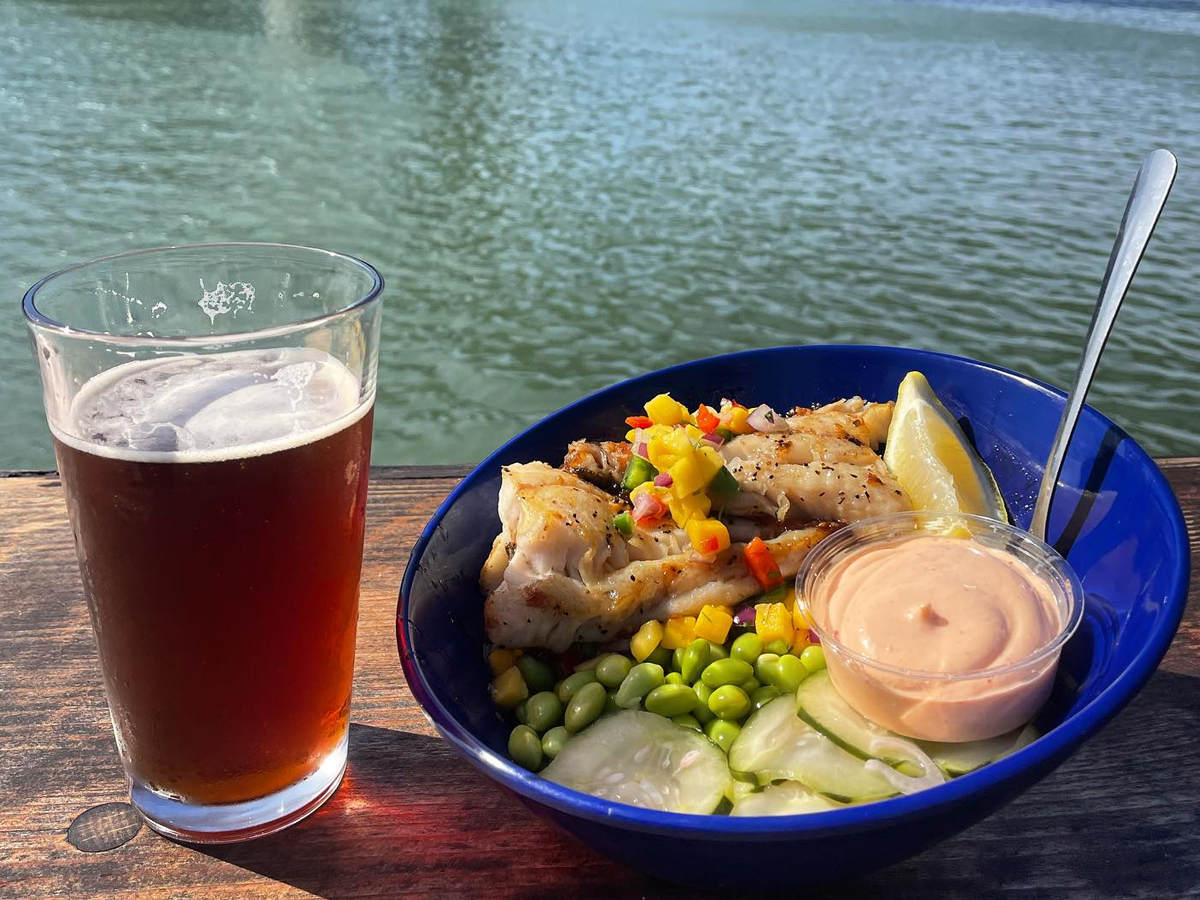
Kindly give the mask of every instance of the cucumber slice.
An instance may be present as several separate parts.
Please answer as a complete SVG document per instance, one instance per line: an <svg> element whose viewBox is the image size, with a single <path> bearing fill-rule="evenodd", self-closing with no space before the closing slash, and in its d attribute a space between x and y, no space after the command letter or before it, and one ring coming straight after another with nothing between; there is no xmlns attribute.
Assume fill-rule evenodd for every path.
<svg viewBox="0 0 1200 900"><path fill-rule="evenodd" d="M1010 754L1033 742L1039 735L1033 725L1027 725L1022 728L993 738L963 743L946 743L923 741L916 742L947 775L954 776L965 774Z"/></svg>
<svg viewBox="0 0 1200 900"><path fill-rule="evenodd" d="M839 800L854 801L878 799L896 794L896 789L882 776L865 768L864 762L835 744L796 715L794 698L784 696L771 701L751 716L729 750L729 766L739 772L753 772L761 784L781 780L799 781L814 790Z"/></svg>
<svg viewBox="0 0 1200 900"><path fill-rule="evenodd" d="M810 675L802 681L796 695L797 712L800 717L844 749L865 760L876 758L894 766L911 767L910 756L902 756L886 749L874 752L870 749L874 740L881 737L894 738L901 741L905 739L872 722L852 708L837 692L826 669ZM920 773L906 772L912 776Z"/></svg>
<svg viewBox="0 0 1200 900"><path fill-rule="evenodd" d="M605 799L650 809L673 812L703 814L712 813L733 788L725 754L702 734L674 723L664 717L642 711L626 710L605 717L573 736L541 775L558 784Z"/></svg>
<svg viewBox="0 0 1200 900"><path fill-rule="evenodd" d="M789 781L767 787L762 791L745 794L734 802L730 815L735 816L764 816L805 814L840 808L842 804L837 803L797 782Z"/></svg>

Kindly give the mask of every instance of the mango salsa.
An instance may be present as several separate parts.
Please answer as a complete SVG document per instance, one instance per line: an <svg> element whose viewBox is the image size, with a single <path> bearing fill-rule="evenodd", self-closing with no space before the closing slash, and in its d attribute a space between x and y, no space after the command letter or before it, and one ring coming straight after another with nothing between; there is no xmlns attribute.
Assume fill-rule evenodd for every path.
<svg viewBox="0 0 1200 900"><path fill-rule="evenodd" d="M669 619L665 623L663 636L660 645L666 649L671 650L687 646L695 637L696 616L681 617L677 616Z"/></svg>
<svg viewBox="0 0 1200 900"><path fill-rule="evenodd" d="M782 640L790 646L794 635L794 628L791 614L783 603L756 604L755 630L765 645L777 640Z"/></svg>
<svg viewBox="0 0 1200 900"><path fill-rule="evenodd" d="M710 604L703 607L697 617L696 624L694 631L695 636L716 643L723 644L727 637L733 621L733 617L727 608Z"/></svg>

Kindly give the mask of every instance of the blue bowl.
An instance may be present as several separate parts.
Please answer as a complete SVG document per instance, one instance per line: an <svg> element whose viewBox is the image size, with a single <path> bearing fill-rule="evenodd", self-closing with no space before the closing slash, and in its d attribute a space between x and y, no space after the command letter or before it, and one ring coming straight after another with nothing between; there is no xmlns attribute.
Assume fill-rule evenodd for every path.
<svg viewBox="0 0 1200 900"><path fill-rule="evenodd" d="M1049 538L1081 577L1086 596L1083 624L1063 653L1054 693L1041 718L1046 735L1008 758L919 794L808 816L734 818L663 813L610 802L558 786L513 764L505 754L510 723L498 714L488 696L479 572L499 525L496 505L503 464L535 460L559 462L569 441L579 438L620 438L625 418L658 392L669 391L690 405L727 396L787 408L856 395L878 400L892 398L903 375L914 369L924 372L995 474L1016 524L1027 525L1063 402L1062 393L1021 375L963 358L914 350L866 346L804 346L749 351L677 365L614 385L562 409L508 442L469 474L432 517L414 548L401 586L397 638L407 684L441 733L463 757L544 816L601 853L662 878L706 887L790 884L785 871L803 859L806 882L861 875L913 855L983 818L1048 774L1121 709L1150 678L1178 627L1186 600L1190 556L1183 518L1171 489L1150 457L1122 430L1091 408L1083 410L1050 516Z"/></svg>

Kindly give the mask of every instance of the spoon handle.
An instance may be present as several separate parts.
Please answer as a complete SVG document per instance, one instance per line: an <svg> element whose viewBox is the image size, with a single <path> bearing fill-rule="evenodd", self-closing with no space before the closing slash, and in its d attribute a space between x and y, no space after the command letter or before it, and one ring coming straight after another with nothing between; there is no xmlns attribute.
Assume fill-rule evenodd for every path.
<svg viewBox="0 0 1200 900"><path fill-rule="evenodd" d="M1151 152L1138 171L1117 235L1101 288L1074 383L1057 430L1034 508L1030 529L1031 534L1045 540L1049 509L1069 443L1114 321L1158 221L1176 176L1177 164L1175 156L1164 148Z"/></svg>

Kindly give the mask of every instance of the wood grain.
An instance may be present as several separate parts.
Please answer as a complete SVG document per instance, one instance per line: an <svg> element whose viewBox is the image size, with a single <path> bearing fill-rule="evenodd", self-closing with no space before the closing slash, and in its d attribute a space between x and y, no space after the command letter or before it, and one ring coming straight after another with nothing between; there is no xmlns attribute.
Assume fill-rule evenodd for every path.
<svg viewBox="0 0 1200 900"><path fill-rule="evenodd" d="M0 479L0 840L0 897L288 898L315 895L335 899L376 897L696 897L609 862L552 829L456 757L434 733L404 684L393 639L396 592L408 553L423 524L462 472L453 466L433 470L380 469L372 482L361 610L349 774L339 793L315 816L282 834L246 844L205 851L172 843L145 828L112 851L85 853L68 843L65 832L78 815L92 807L125 798L59 484L51 473ZM918 858L828 891L839 898L933 898L1022 892L1032 897L1200 897L1200 627L1194 578L1186 620L1159 673L1126 711L1063 768L1002 812ZM1194 547L1200 537L1200 458L1162 462L1185 510ZM798 877L781 891L803 891L803 860L796 860Z"/></svg>

